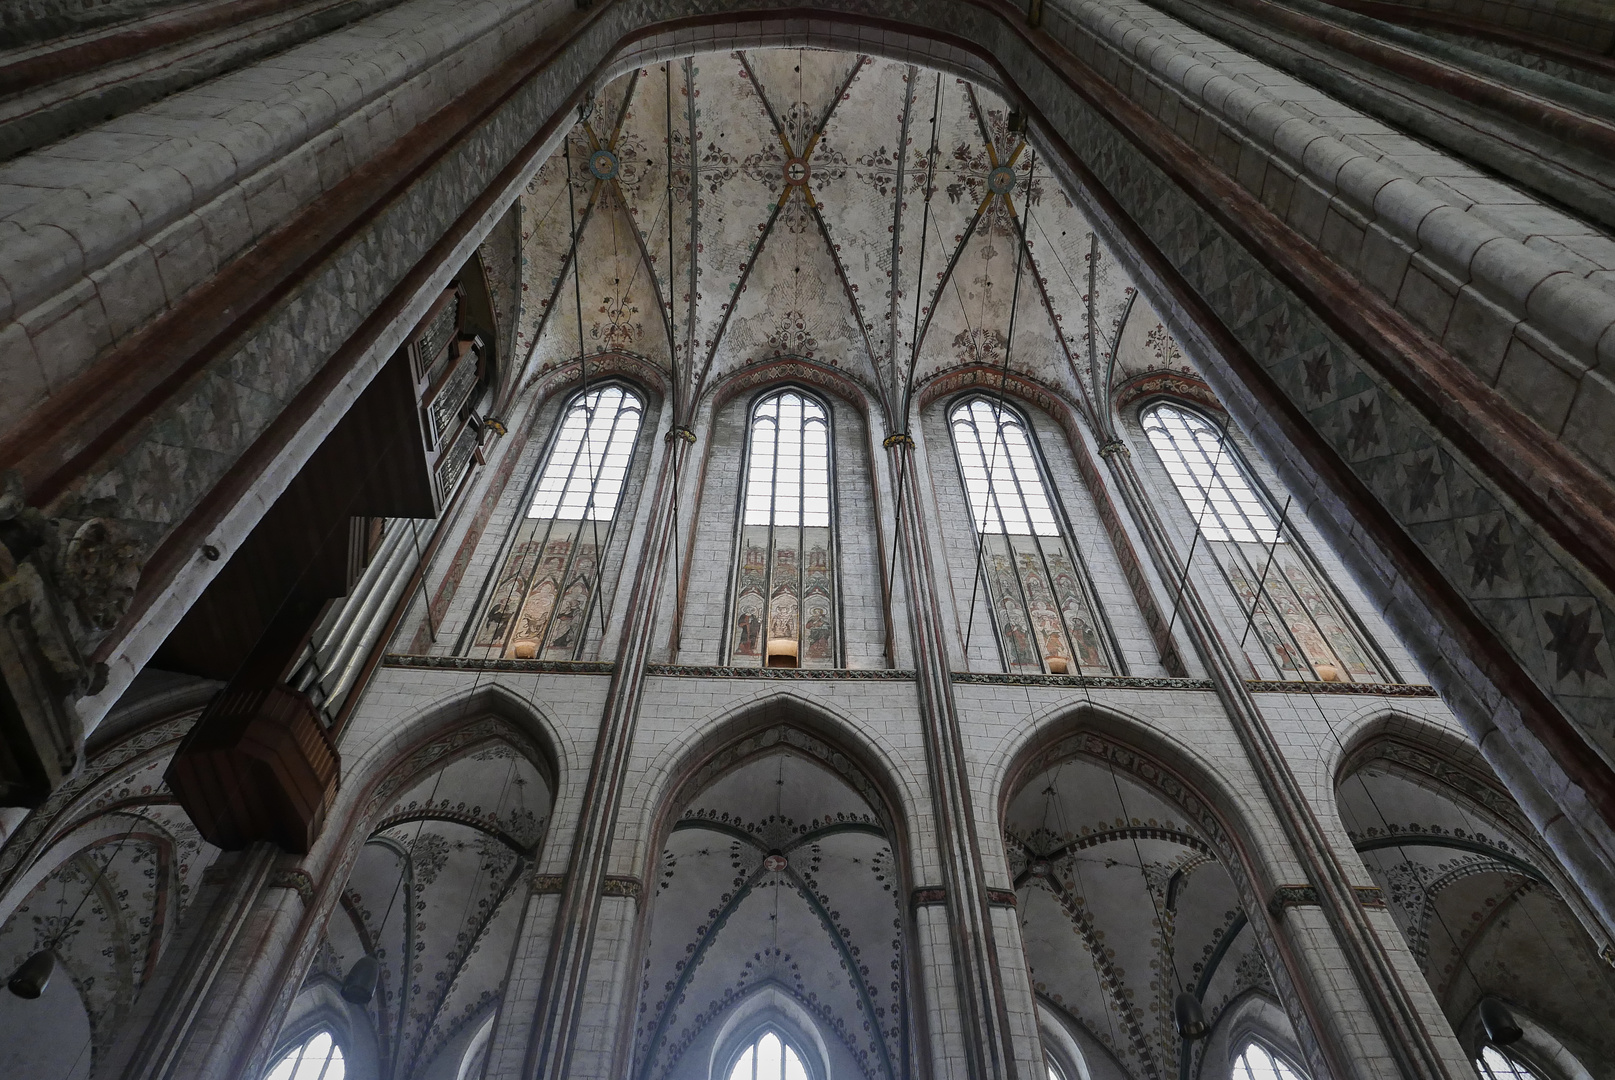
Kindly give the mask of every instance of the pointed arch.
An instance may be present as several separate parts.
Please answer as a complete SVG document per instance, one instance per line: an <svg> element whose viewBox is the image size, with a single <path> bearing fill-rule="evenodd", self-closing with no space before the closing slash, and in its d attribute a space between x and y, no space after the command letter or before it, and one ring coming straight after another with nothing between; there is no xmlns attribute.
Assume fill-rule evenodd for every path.
<svg viewBox="0 0 1615 1080"><path fill-rule="evenodd" d="M1227 587L1238 604L1241 622L1254 630L1255 645L1247 643L1244 650L1253 677L1332 682L1399 682L1400 678L1297 533L1285 510L1279 510L1226 429L1200 408L1170 397L1155 397L1139 409L1139 424L1179 495L1196 535L1211 549Z"/></svg>
<svg viewBox="0 0 1615 1080"><path fill-rule="evenodd" d="M1005 668L1010 671L1109 675L1117 670L1118 662L1083 560L1070 536L1027 417L1002 398L976 393L962 396L947 406L948 429L971 516L979 581Z"/></svg>
<svg viewBox="0 0 1615 1080"><path fill-rule="evenodd" d="M604 613L599 611L602 572L617 520L617 510L639 447L647 413L646 399L628 383L612 380L579 389L562 408L526 505L521 509L500 569L476 621L468 652L471 656L574 661L580 655L591 623L598 615L603 627Z"/></svg>
<svg viewBox="0 0 1615 1080"><path fill-rule="evenodd" d="M776 667L833 668L841 665L841 620L837 550L834 447L831 407L817 396L788 384L762 393L749 409L728 638L728 657L730 664Z"/></svg>

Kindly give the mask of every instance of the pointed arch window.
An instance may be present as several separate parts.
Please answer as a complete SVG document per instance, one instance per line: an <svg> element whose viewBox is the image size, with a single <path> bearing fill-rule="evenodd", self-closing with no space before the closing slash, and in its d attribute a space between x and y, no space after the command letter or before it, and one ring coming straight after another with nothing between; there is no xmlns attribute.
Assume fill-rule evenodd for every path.
<svg viewBox="0 0 1615 1080"><path fill-rule="evenodd" d="M730 664L830 668L837 665L839 635L833 527L832 450L828 409L816 399L791 388L764 397L754 405L750 421L730 634Z"/></svg>
<svg viewBox="0 0 1615 1080"><path fill-rule="evenodd" d="M329 1031L320 1031L285 1053L266 1074L265 1080L344 1080L345 1065L341 1049Z"/></svg>
<svg viewBox="0 0 1615 1080"><path fill-rule="evenodd" d="M1141 416L1144 429L1237 598L1260 648L1247 641L1246 653L1257 677L1312 681L1383 682L1394 678L1346 607L1304 550L1278 522L1257 490L1235 448L1227 442L1223 432L1201 413L1163 401L1147 408Z"/></svg>
<svg viewBox="0 0 1615 1080"><path fill-rule="evenodd" d="M1097 606L1079 558L1063 533L1036 456L1026 421L1010 407L977 395L955 405L949 415L951 433L971 511L984 590L1005 665L1013 672L1112 674L1116 668L1101 632Z"/></svg>
<svg viewBox="0 0 1615 1080"><path fill-rule="evenodd" d="M1539 1080L1538 1076L1532 1069L1493 1046L1488 1045L1483 1048L1479 1057L1475 1059L1475 1064L1482 1080Z"/></svg>
<svg viewBox="0 0 1615 1080"><path fill-rule="evenodd" d="M725 1080L809 1080L809 1074L802 1057L794 1046L775 1031L769 1029L743 1049L732 1065Z"/></svg>
<svg viewBox="0 0 1615 1080"><path fill-rule="evenodd" d="M1305 1080L1304 1075L1282 1058L1274 1054L1260 1043L1251 1040L1236 1058L1232 1072L1232 1080Z"/></svg>
<svg viewBox="0 0 1615 1080"><path fill-rule="evenodd" d="M616 512L643 419L643 401L622 385L609 384L577 394L566 406L527 511L517 526L513 541L473 640L472 655L568 660L577 658L592 617L603 622L599 607L599 568L612 534Z"/></svg>

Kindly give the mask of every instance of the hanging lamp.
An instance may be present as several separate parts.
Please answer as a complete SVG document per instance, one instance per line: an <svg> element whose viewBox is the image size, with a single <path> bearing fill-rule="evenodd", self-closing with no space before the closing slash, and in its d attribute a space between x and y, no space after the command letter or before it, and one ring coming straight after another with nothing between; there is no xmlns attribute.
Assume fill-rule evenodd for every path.
<svg viewBox="0 0 1615 1080"><path fill-rule="evenodd" d="M379 962L375 956L367 953L354 962L342 984L341 992L344 999L352 1004L364 1006L370 1003L376 991L379 977Z"/></svg>
<svg viewBox="0 0 1615 1080"><path fill-rule="evenodd" d="M1494 997L1482 998L1479 1008L1479 1019L1487 1041L1496 1046L1507 1046L1519 1041L1523 1036L1523 1032L1514 1019L1510 1011L1502 1001Z"/></svg>
<svg viewBox="0 0 1615 1080"><path fill-rule="evenodd" d="M1206 1019L1201 1001L1193 994L1185 990L1178 993L1174 1001L1174 1014L1175 1024L1179 1037L1190 1042L1205 1038L1209 1033L1210 1027Z"/></svg>
<svg viewBox="0 0 1615 1080"><path fill-rule="evenodd" d="M15 995L21 998L31 1000L39 998L47 987L55 967L55 957L52 949L42 949L27 958L7 982L8 989Z"/></svg>

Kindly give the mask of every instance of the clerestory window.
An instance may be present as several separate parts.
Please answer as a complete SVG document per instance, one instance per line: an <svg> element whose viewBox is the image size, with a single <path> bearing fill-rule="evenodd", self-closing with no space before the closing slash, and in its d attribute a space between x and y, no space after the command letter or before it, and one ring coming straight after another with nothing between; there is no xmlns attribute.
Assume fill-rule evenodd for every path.
<svg viewBox="0 0 1615 1080"><path fill-rule="evenodd" d="M610 384L574 396L564 411L533 496L520 522L473 641L472 655L554 660L576 660L591 621L603 624L599 592L599 573L643 418L643 401L625 386Z"/></svg>
<svg viewBox="0 0 1615 1080"><path fill-rule="evenodd" d="M344 1080L345 1068L342 1051L329 1031L320 1031L301 1044L287 1051L266 1074L266 1080Z"/></svg>
<svg viewBox="0 0 1615 1080"><path fill-rule="evenodd" d="M1169 403L1157 403L1142 413L1143 427L1189 511L1204 544L1211 549L1241 607L1241 615L1250 627L1245 651L1257 677L1328 682L1388 682L1388 672L1340 600L1256 490L1238 454L1218 427L1198 412Z"/></svg>
<svg viewBox="0 0 1615 1080"><path fill-rule="evenodd" d="M727 1080L809 1080L809 1075L800 1054L793 1046L776 1032L769 1029L741 1052L728 1073Z"/></svg>
<svg viewBox="0 0 1615 1080"><path fill-rule="evenodd" d="M837 665L839 630L834 557L831 444L828 409L820 402L796 390L784 390L757 401L751 413L730 632L730 664L830 668Z"/></svg>
<svg viewBox="0 0 1615 1080"><path fill-rule="evenodd" d="M1236 1058L1232 1073L1232 1080L1304 1080L1304 1075L1279 1056L1275 1055L1260 1043L1253 1041L1248 1043Z"/></svg>
<svg viewBox="0 0 1615 1080"><path fill-rule="evenodd" d="M1099 612L1078 558L1064 536L1038 464L1025 420L1010 408L981 396L959 402L949 414L951 432L972 514L982 586L1005 665L1013 672L1112 674L1115 668L1100 631Z"/></svg>

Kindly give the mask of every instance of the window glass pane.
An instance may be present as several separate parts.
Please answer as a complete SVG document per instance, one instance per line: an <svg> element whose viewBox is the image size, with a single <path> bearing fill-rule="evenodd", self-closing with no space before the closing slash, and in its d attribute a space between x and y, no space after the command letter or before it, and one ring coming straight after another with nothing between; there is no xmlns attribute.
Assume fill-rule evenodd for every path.
<svg viewBox="0 0 1615 1080"><path fill-rule="evenodd" d="M531 518L608 521L614 517L644 410L639 398L621 386L609 385L575 398L569 405L543 471L527 516Z"/></svg>
<svg viewBox="0 0 1615 1080"><path fill-rule="evenodd" d="M1302 1080L1302 1074L1282 1059L1273 1054L1260 1044L1252 1042L1247 1044L1236 1060L1233 1072L1234 1080Z"/></svg>
<svg viewBox="0 0 1615 1080"><path fill-rule="evenodd" d="M834 595L833 538L829 531L832 509L828 412L822 404L797 390L782 390L757 403L752 412L747 449L742 524L729 645L730 661L790 666L833 667L836 661L837 616Z"/></svg>
<svg viewBox="0 0 1615 1080"><path fill-rule="evenodd" d="M287 1051L266 1075L266 1080L343 1080L345 1069L342 1052L329 1032L323 1031L316 1034L299 1046Z"/></svg>
<svg viewBox="0 0 1615 1080"><path fill-rule="evenodd" d="M1494 1046L1489 1045L1483 1048L1481 1056L1476 1062L1482 1076L1488 1080L1538 1080L1537 1076L1530 1068L1508 1056Z"/></svg>
<svg viewBox="0 0 1615 1080"><path fill-rule="evenodd" d="M1273 543L1278 529L1246 478L1233 454L1223 446L1221 434L1209 421L1195 413L1162 403L1144 414L1144 428L1206 540Z"/></svg>
<svg viewBox="0 0 1615 1080"><path fill-rule="evenodd" d="M767 1031L743 1051L730 1071L728 1080L808 1080L809 1074L797 1050L774 1031Z"/></svg>
<svg viewBox="0 0 1615 1080"><path fill-rule="evenodd" d="M983 397L973 397L954 406L948 418L977 540L982 588L977 593L993 621L1002 658L1009 670L1061 674L1108 674L1113 672L1101 642L1099 621L1086 578L1064 537L1037 460L1027 422L1012 409Z"/></svg>
<svg viewBox="0 0 1615 1080"><path fill-rule="evenodd" d="M950 420L977 532L1017 535L1055 536L1059 534L1044 484L1038 471L1028 435L1022 421L1012 411L978 397L956 407Z"/></svg>

